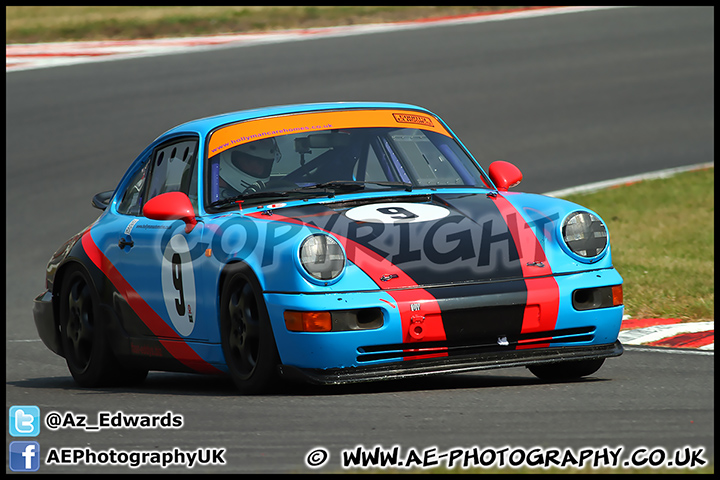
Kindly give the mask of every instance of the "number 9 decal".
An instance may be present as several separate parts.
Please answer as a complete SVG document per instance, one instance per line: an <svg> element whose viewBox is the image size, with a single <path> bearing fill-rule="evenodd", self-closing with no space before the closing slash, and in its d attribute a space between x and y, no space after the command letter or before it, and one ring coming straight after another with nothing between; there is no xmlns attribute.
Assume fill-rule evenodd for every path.
<svg viewBox="0 0 720 480"><path fill-rule="evenodd" d="M180 335L187 336L192 333L195 323L194 313L195 301L195 295L194 274L188 245L183 235L179 234L172 237L165 249L162 262L162 285L163 297L169 317L173 325Z"/></svg>
<svg viewBox="0 0 720 480"><path fill-rule="evenodd" d="M392 219L397 220L410 220L415 219L420 216L402 207L394 206L392 207L386 207L376 208L376 211L385 215L389 215Z"/></svg>
<svg viewBox="0 0 720 480"><path fill-rule="evenodd" d="M447 209L437 205L409 203L381 203L375 204L365 205L348 210L345 215L352 220L361 222L384 223L392 224L397 223L402 223L423 222L435 220L446 217L450 213Z"/></svg>

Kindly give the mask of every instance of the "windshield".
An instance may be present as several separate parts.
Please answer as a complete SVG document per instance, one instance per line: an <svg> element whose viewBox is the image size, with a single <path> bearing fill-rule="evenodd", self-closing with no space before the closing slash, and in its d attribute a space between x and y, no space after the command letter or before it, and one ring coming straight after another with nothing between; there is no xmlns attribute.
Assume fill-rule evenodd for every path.
<svg viewBox="0 0 720 480"><path fill-rule="evenodd" d="M272 136L264 135L259 139L232 146L232 142L210 151L207 174L208 203L214 206L237 200L263 197L339 193L350 191L401 188L458 187L462 186L488 188L479 168L451 136L428 129L409 126L384 126L329 129L310 133L306 130Z"/></svg>

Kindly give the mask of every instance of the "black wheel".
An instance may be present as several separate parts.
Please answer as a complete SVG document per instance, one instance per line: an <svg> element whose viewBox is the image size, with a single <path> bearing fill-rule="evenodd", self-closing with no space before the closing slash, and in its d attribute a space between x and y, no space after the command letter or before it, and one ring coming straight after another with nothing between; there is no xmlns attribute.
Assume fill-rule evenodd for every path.
<svg viewBox="0 0 720 480"><path fill-rule="evenodd" d="M104 330L104 325L97 316L98 296L83 270L78 267L72 267L64 277L60 295L60 309L59 313L61 340L64 355L70 373L80 386L88 387L141 382L145 377L148 371L124 369L120 366L110 350Z"/></svg>
<svg viewBox="0 0 720 480"><path fill-rule="evenodd" d="M238 389L243 393L252 394L264 392L276 379L276 369L279 359L272 329L258 282L247 266L233 266L226 277L221 294L221 338L223 351L230 375Z"/></svg>
<svg viewBox="0 0 720 480"><path fill-rule="evenodd" d="M562 362L530 366L527 368L537 377L544 380L568 380L575 379L593 374L599 370L603 364L605 360L604 358L586 360Z"/></svg>

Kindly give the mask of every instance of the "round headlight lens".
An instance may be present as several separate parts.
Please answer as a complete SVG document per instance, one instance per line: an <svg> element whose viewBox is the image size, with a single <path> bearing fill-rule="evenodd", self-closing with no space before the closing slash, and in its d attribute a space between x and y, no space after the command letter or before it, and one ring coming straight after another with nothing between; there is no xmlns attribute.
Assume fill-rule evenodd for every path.
<svg viewBox="0 0 720 480"><path fill-rule="evenodd" d="M564 221L562 227L562 235L564 240L570 251L579 256L588 259L598 256L604 251L607 245L608 241L607 229L601 220L596 216L588 212L579 211L571 213Z"/></svg>
<svg viewBox="0 0 720 480"><path fill-rule="evenodd" d="M327 235L321 234L316 234L308 237L304 240L300 248L300 261L303 267L310 276L318 280L328 281L337 278L343 271L345 264L345 255L339 243L333 238Z"/></svg>

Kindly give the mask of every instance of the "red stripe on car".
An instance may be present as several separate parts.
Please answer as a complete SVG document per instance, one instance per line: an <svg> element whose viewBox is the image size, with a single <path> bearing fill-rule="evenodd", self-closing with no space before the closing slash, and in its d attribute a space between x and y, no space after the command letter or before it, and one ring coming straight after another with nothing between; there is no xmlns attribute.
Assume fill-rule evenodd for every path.
<svg viewBox="0 0 720 480"><path fill-rule="evenodd" d="M503 195L498 195L495 199L495 204L506 222L516 245L527 290L527 300L522 323L521 334L555 330L559 305L559 289L544 251L533 230L524 220L522 216L512 204ZM519 345L517 349L548 347L548 343L543 344Z"/></svg>
<svg viewBox="0 0 720 480"><path fill-rule="evenodd" d="M90 259L111 282L133 310L158 339L165 349L175 358L186 366L196 371L204 373L221 373L218 369L201 358L143 299L130 285L119 272L109 259L105 256L93 240L89 230L82 236L82 247Z"/></svg>

